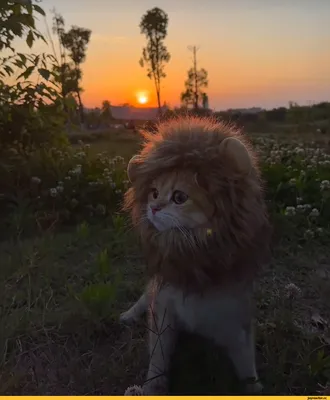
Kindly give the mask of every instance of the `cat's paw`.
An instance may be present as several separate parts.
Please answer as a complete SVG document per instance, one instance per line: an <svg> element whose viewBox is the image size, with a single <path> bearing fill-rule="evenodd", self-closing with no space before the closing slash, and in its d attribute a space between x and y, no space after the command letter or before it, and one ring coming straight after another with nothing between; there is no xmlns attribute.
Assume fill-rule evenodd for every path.
<svg viewBox="0 0 330 400"><path fill-rule="evenodd" d="M144 395L144 394L143 390L141 386L134 385L127 388L124 394L124 396L131 396Z"/></svg>
<svg viewBox="0 0 330 400"><path fill-rule="evenodd" d="M120 314L119 321L124 324L129 325L130 325L137 321L136 320L135 316L130 310L125 312L124 312Z"/></svg>
<svg viewBox="0 0 330 400"><path fill-rule="evenodd" d="M263 390L263 386L259 380L257 380L253 382L247 382L245 385L245 393L248 394L252 395L255 394L261 394Z"/></svg>
<svg viewBox="0 0 330 400"><path fill-rule="evenodd" d="M146 382L143 386L143 391L144 395L167 395L168 393L168 381L166 377L164 376L159 376L156 378L154 378Z"/></svg>

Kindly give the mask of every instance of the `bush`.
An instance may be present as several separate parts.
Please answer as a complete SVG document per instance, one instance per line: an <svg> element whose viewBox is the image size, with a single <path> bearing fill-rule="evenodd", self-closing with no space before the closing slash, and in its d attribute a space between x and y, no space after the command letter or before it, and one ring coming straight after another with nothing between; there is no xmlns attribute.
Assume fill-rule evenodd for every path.
<svg viewBox="0 0 330 400"><path fill-rule="evenodd" d="M322 237L326 238L329 234L330 222L330 155L326 153L325 149L318 147L315 143L281 142L273 139L259 138L255 140L255 145L260 155L262 172L266 185L266 194L271 214L276 220L292 227L291 231L283 228L282 236L295 236L307 240L317 237Z"/></svg>
<svg viewBox="0 0 330 400"><path fill-rule="evenodd" d="M128 182L123 158L119 156L111 159L105 153L94 156L90 154L89 146L82 143L76 148L66 145L55 147L25 148L19 143L15 143L6 153L7 164L1 164L0 179L2 213L6 220L7 227L21 230L38 227L42 230L58 224L69 223L76 223L81 220L90 219L102 220L117 210L122 196L122 192L126 189ZM27 216L17 225L16 214Z"/></svg>

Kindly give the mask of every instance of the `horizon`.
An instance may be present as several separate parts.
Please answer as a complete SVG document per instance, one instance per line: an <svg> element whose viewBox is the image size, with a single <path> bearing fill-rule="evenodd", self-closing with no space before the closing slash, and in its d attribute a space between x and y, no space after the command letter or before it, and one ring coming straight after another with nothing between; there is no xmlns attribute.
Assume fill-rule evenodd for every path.
<svg viewBox="0 0 330 400"><path fill-rule="evenodd" d="M266 109L283 106L287 107L290 100L305 105L329 100L330 86L330 52L324 51L330 45L330 31L327 20L330 13L330 2L301 0L291 0L289 6L284 0L264 2L260 0L239 0L214 2L209 0L189 6L186 2L140 0L137 4L131 0L113 1L97 0L93 2L81 1L79 5L60 0L43 0L41 5L47 14L47 21L51 28L51 9L55 8L64 18L67 29L74 25L90 29L92 33L88 47L86 60L83 64L82 95L84 106L88 108L99 107L104 99L115 105L127 103L137 107L136 96L137 92L146 92L150 100L143 106L156 107L156 97L153 81L147 78L145 69L138 64L146 38L140 34L139 24L142 16L149 9L157 6L165 11L169 16L168 34L164 41L172 58L165 67L166 77L162 82L161 102L173 107L180 105L180 94L183 90L187 71L192 66L192 55L187 48L190 44L199 46L198 57L198 66L207 70L209 74L209 84L207 92L211 109L218 110L259 107ZM42 32L47 31L42 18L38 25ZM44 49L43 44L37 43L32 50ZM230 39L223 39L230 33Z"/></svg>

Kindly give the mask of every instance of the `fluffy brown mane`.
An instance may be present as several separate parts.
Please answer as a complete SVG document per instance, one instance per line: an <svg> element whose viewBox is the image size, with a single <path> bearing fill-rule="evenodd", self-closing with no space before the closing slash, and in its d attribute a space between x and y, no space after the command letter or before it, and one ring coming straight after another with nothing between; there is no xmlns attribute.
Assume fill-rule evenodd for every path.
<svg viewBox="0 0 330 400"><path fill-rule="evenodd" d="M270 229L263 197L262 185L255 155L245 137L233 126L217 122L208 118L197 118L185 117L159 124L156 134L143 132L145 142L140 153L132 162L132 186L125 194L124 210L130 211L134 225L139 233L146 258L149 274L158 276L161 280L189 291L196 291L237 281L250 281L268 253L270 238ZM179 230L173 229L160 233L143 217L152 180L161 174L172 170L188 170L194 172L200 188L205 191L215 210L209 226L210 230L200 228L189 231L188 236L184 236ZM244 145L251 160L251 170L246 174L241 173L235 166L235 160L224 157L219 151L221 143L228 137L235 137Z"/></svg>

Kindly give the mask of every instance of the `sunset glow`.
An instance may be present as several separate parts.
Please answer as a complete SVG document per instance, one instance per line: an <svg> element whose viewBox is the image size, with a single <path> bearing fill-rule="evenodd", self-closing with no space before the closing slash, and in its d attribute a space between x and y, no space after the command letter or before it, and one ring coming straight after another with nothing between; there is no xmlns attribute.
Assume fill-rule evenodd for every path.
<svg viewBox="0 0 330 400"><path fill-rule="evenodd" d="M148 103L148 97L146 93L138 93L137 96L137 100L139 104L143 105L147 103Z"/></svg>
<svg viewBox="0 0 330 400"><path fill-rule="evenodd" d="M161 100L172 107L180 105L180 95L184 88L187 72L192 65L192 54L186 47L196 45L199 49L197 55L198 68L206 68L210 82L207 89L210 107L215 110L258 106L268 108L288 105L289 100L303 104L328 100L330 91L330 53L324 50L329 45L330 35L328 17L330 10L330 1L318 0L311 2L306 0L278 1L246 0L194 2L193 8L188 1L159 0L156 5L167 13L169 18L168 33L164 42L171 56L164 70L166 77L161 80ZM83 103L87 107L99 107L103 100L109 100L113 105L127 103L142 107L158 107L154 81L147 76L148 68L141 68L139 63L146 40L140 31L139 25L142 15L155 5L153 0L112 2L97 0L90 2L70 2L66 0L42 0L43 8L48 11L56 5L57 11L63 14L67 27L75 25L90 29L92 33L82 70ZM47 48L40 44L40 51L50 52ZM44 22L40 20L40 29L44 30ZM16 51L25 52L23 46Z"/></svg>

